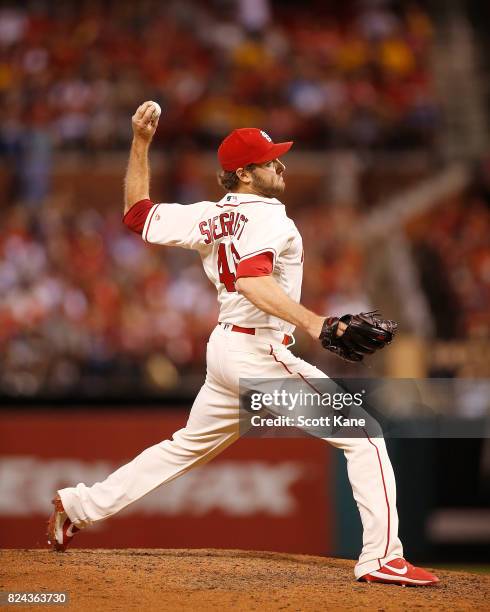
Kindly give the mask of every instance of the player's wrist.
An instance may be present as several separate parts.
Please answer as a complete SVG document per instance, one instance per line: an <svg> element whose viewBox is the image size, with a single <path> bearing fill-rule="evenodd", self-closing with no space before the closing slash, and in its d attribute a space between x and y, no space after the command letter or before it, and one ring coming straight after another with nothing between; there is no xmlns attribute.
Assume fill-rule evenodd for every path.
<svg viewBox="0 0 490 612"><path fill-rule="evenodd" d="M146 137L139 134L133 134L132 146L133 150L140 151L144 153L148 152L151 142L151 138Z"/></svg>
<svg viewBox="0 0 490 612"><path fill-rule="evenodd" d="M308 323L306 327L306 331L313 337L311 338L318 340L323 327L324 317L319 316L312 313L309 319Z"/></svg>

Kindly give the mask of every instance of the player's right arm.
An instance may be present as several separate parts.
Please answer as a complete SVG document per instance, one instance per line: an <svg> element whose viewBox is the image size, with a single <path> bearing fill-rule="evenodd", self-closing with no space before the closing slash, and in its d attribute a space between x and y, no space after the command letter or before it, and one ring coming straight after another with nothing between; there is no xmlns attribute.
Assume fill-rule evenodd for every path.
<svg viewBox="0 0 490 612"><path fill-rule="evenodd" d="M154 109L153 102L147 101L138 107L132 118L133 137L124 184L124 224L135 233L141 234L153 205L149 197L150 179L150 173L148 156L150 144L158 124L158 117L154 118Z"/></svg>
<svg viewBox="0 0 490 612"><path fill-rule="evenodd" d="M124 200L124 224L134 232L141 235L146 242L158 244L188 248L199 248L199 243L201 236L196 222L199 215L195 205L184 206L179 204L156 204L150 200L150 173L148 156L150 145L158 124L158 119L153 119L153 102L147 101L138 108L132 118L133 137L125 179Z"/></svg>
<svg viewBox="0 0 490 612"><path fill-rule="evenodd" d="M152 101L148 101L139 106L132 118L133 137L124 184L124 215L137 203L143 200L149 200L150 175L148 155L150 145L158 124L158 119L152 120L154 108Z"/></svg>

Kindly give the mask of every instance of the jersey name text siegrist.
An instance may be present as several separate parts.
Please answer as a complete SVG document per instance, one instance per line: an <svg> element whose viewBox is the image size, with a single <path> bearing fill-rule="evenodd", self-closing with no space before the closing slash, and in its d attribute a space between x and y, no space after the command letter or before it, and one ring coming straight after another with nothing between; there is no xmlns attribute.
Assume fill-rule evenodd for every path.
<svg viewBox="0 0 490 612"><path fill-rule="evenodd" d="M201 222L199 225L200 233L206 237L203 244L208 244L229 235L235 236L238 240L241 236L248 220L242 213L234 212L225 212Z"/></svg>

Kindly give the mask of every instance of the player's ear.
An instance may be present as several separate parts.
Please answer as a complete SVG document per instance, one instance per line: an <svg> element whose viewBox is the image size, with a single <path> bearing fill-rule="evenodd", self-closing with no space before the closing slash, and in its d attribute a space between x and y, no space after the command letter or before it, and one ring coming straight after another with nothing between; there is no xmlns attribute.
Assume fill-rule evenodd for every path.
<svg viewBox="0 0 490 612"><path fill-rule="evenodd" d="M247 184L251 182L252 178L250 172L250 171L245 168L238 168L234 173L238 176L239 180Z"/></svg>

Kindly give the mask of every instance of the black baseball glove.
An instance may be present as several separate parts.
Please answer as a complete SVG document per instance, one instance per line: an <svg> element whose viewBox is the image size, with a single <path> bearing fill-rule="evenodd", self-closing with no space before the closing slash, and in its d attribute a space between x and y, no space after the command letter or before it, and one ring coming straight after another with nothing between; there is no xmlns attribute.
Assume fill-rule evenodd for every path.
<svg viewBox="0 0 490 612"><path fill-rule="evenodd" d="M319 338L324 348L334 353L343 359L352 362L361 362L366 354L371 354L392 342L398 326L395 321L382 319L378 310L354 315L347 314L339 318L333 317L325 319ZM345 323L347 327L341 336L337 336L339 322Z"/></svg>

